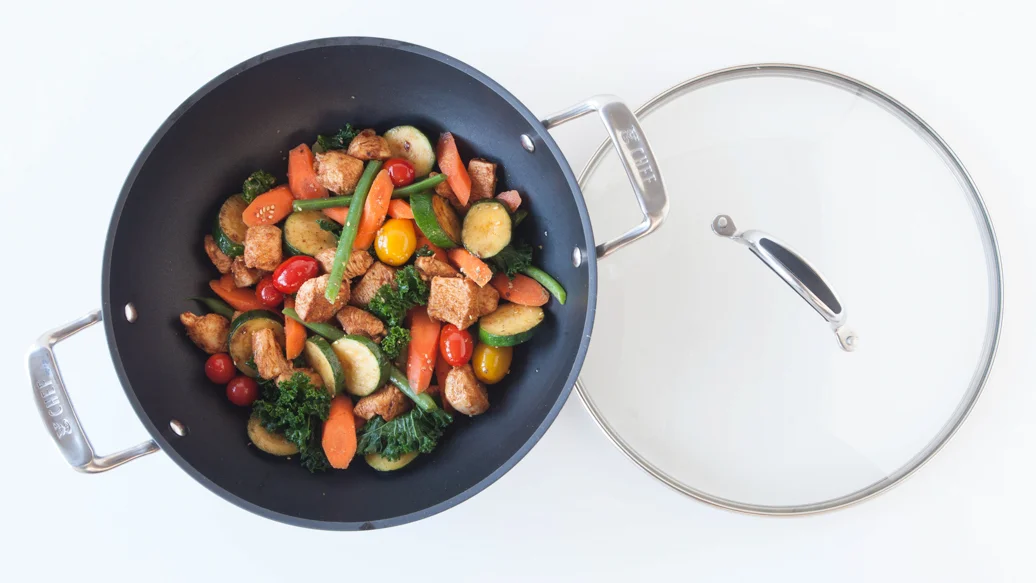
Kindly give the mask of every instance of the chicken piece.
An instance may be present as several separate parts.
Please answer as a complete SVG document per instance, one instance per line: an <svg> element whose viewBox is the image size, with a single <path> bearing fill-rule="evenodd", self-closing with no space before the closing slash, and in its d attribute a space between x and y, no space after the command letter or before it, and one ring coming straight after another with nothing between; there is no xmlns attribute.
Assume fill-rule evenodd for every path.
<svg viewBox="0 0 1036 583"><path fill-rule="evenodd" d="M330 276L326 274L306 281L298 290L295 300L295 309L304 322L323 322L328 320L346 304L350 297L350 287L348 281L343 281L336 298L333 303L327 301L325 294Z"/></svg>
<svg viewBox="0 0 1036 583"><path fill-rule="evenodd" d="M299 368L295 369L290 369L284 372L277 377L275 382L279 385L281 383L289 380L293 377L295 373L301 373L308 377L311 384L316 388L324 388L324 384L322 379L312 368Z"/></svg>
<svg viewBox="0 0 1036 583"><path fill-rule="evenodd" d="M214 354L228 351L228 338L230 323L226 318L217 314L210 314L199 316L189 312L185 312L180 315L180 321L185 327L187 335L196 345L208 354Z"/></svg>
<svg viewBox="0 0 1036 583"><path fill-rule="evenodd" d="M317 181L323 187L339 195L352 194L362 174L364 166L362 161L347 154L340 150L330 150L315 156L315 169Z"/></svg>
<svg viewBox="0 0 1036 583"><path fill-rule="evenodd" d="M390 421L409 410L410 406L410 399L394 386L387 384L373 393L358 400L353 410L354 414L366 420L370 420L376 415L380 416L386 421Z"/></svg>
<svg viewBox="0 0 1036 583"><path fill-rule="evenodd" d="M346 334L355 335L361 335L373 340L379 342L386 336L386 329L384 323L378 318L362 309L351 306L345 306L337 312L336 317Z"/></svg>
<svg viewBox="0 0 1036 583"><path fill-rule="evenodd" d="M476 201L481 199L494 198L497 180L496 175L496 164L483 159L474 158L470 161L467 168L471 182L470 201Z"/></svg>
<svg viewBox="0 0 1036 583"><path fill-rule="evenodd" d="M261 270L248 268L243 257L239 256L235 257L231 265L231 271L234 281L236 287L249 287L258 283L267 272Z"/></svg>
<svg viewBox="0 0 1036 583"><path fill-rule="evenodd" d="M495 197L506 205L513 214L518 210L521 204L522 200L519 192L515 190L510 190L501 193Z"/></svg>
<svg viewBox="0 0 1036 583"><path fill-rule="evenodd" d="M448 375L444 389L445 398L456 411L469 416L474 416L484 413L489 407L488 394L484 386L478 382L470 365L466 364L460 367L454 367Z"/></svg>
<svg viewBox="0 0 1036 583"><path fill-rule="evenodd" d="M252 341L253 359L256 364L256 368L260 376L265 379L273 379L291 370L291 365L286 359L284 350L277 341L272 328L262 328L254 331L252 335Z"/></svg>
<svg viewBox="0 0 1036 583"><path fill-rule="evenodd" d="M469 209L470 204L461 205L459 200L447 181L445 181L436 185L434 192L438 195L448 200L455 209L461 212L465 212ZM433 177L439 174L435 172L430 172L428 177Z"/></svg>
<svg viewBox="0 0 1036 583"><path fill-rule="evenodd" d="M367 250L353 250L346 265L343 275L343 280L349 280L364 274L370 267L373 262L373 259ZM324 249L314 256L320 264L325 273L329 273L333 267L334 258L336 253L336 249Z"/></svg>
<svg viewBox="0 0 1036 583"><path fill-rule="evenodd" d="M358 134L350 143L347 149L346 153L351 156L360 160L385 160L391 157L391 153L387 141L384 137L378 136L373 129L365 129Z"/></svg>
<svg viewBox="0 0 1036 583"><path fill-rule="evenodd" d="M418 273L423 280L428 281L435 277L460 277L461 275L459 271L450 265L431 256L419 257L415 260L415 267Z"/></svg>
<svg viewBox="0 0 1036 583"><path fill-rule="evenodd" d="M478 318L495 310L498 304L499 294L490 285L486 287L491 291L484 291L468 278L456 278L434 277L431 281L430 295L427 307L429 316L434 319L450 323L463 330L476 322Z"/></svg>
<svg viewBox="0 0 1036 583"><path fill-rule="evenodd" d="M280 228L272 225L261 225L248 228L245 240L244 259L246 267L272 272L278 267L283 258L281 237L282 233Z"/></svg>
<svg viewBox="0 0 1036 583"><path fill-rule="evenodd" d="M219 273L224 274L228 273L231 269L232 265L232 260L220 250L212 235L206 235L204 239L204 248L206 253L219 272Z"/></svg>
<svg viewBox="0 0 1036 583"><path fill-rule="evenodd" d="M360 307L366 307L383 285L388 284L394 289L396 288L395 275L397 270L380 262L373 262L373 264L353 290L352 297L349 304Z"/></svg>

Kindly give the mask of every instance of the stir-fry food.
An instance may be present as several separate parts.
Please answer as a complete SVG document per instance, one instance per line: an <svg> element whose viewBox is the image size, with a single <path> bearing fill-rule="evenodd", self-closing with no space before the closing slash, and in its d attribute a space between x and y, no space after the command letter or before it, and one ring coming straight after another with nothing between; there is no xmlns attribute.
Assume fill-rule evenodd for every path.
<svg viewBox="0 0 1036 583"><path fill-rule="evenodd" d="M491 407L488 386L501 382L512 369L513 347L530 340L546 317L542 307L553 297L564 305L566 292L552 276L534 266L532 247L517 238L516 228L528 214L519 191L497 192L498 164L478 157L463 163L453 134L442 133L435 148L420 129L401 125L379 135L372 129L356 131L348 124L338 132L289 150L286 185L262 169L247 177L240 192L222 203L203 248L220 277L207 284L216 297L195 297L209 312L180 314L188 338L209 355L203 370L211 382L224 385L231 404L252 409L245 432L258 449L273 456L296 456L308 470L346 469L358 454L376 471L394 471L436 448L456 415L479 416Z"/></svg>

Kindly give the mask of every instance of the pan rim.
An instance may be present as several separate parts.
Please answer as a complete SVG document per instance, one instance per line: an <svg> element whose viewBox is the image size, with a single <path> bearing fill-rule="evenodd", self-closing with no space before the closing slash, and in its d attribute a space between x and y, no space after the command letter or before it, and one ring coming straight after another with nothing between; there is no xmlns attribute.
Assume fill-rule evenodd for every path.
<svg viewBox="0 0 1036 583"><path fill-rule="evenodd" d="M596 248L590 220L583 195L571 166L542 122L520 101L502 86L478 70L450 56L422 46L395 40L372 37L332 37L305 41L284 46L256 55L221 73L193 93L168 116L144 146L127 175L115 204L107 232L102 265L102 319L110 355L121 385L137 417L165 453L186 473L209 490L234 505L265 518L290 525L323 530L369 530L397 526L432 516L463 502L484 490L515 466L538 442L556 418L570 395L585 359L596 311L597 271ZM128 378L116 343L114 319L118 315L112 308L110 281L114 240L123 209L140 171L156 147L174 125L188 110L229 79L267 61L300 52L333 46L365 46L386 48L412 53L435 60L461 71L487 87L503 99L527 121L547 152L556 159L573 196L582 224L588 274L587 310L580 345L572 361L571 368L555 401L529 438L499 467L474 485L439 503L419 511L374 521L352 522L326 521L283 514L252 503L227 490L196 469L178 453L159 425L155 424L143 408Z"/></svg>

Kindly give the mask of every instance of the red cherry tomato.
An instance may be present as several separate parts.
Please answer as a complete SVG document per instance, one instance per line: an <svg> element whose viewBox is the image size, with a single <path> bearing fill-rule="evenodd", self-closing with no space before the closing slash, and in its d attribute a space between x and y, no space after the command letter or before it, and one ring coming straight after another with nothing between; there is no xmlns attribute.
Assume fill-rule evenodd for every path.
<svg viewBox="0 0 1036 583"><path fill-rule="evenodd" d="M240 406L250 406L254 401L258 399L259 394L258 383L253 379L244 375L240 375L233 378L227 385L226 390L227 398L234 404Z"/></svg>
<svg viewBox="0 0 1036 583"><path fill-rule="evenodd" d="M392 183L396 187L402 187L413 183L415 176L415 170L413 166L409 161L399 158L393 158L386 161L383 167L388 173Z"/></svg>
<svg viewBox="0 0 1036 583"><path fill-rule="evenodd" d="M210 356L205 363L205 373L209 380L217 384L224 384L228 382L235 376L236 372L233 362L229 355L225 353L218 353Z"/></svg>
<svg viewBox="0 0 1036 583"><path fill-rule="evenodd" d="M460 330L455 326L451 324L445 324L442 329L439 342L440 346L440 351L447 363L453 366L461 366L469 362L473 354L474 346L471 334L465 330Z"/></svg>
<svg viewBox="0 0 1036 583"><path fill-rule="evenodd" d="M262 304L268 308L273 309L277 308L284 301L284 294L277 289L271 276L266 276L260 280L256 287L256 297Z"/></svg>
<svg viewBox="0 0 1036 583"><path fill-rule="evenodd" d="M319 262L311 256L292 256L280 264L273 273L272 282L274 288L278 291L288 294L297 292L301 285L310 279L315 278L319 274L320 266Z"/></svg>

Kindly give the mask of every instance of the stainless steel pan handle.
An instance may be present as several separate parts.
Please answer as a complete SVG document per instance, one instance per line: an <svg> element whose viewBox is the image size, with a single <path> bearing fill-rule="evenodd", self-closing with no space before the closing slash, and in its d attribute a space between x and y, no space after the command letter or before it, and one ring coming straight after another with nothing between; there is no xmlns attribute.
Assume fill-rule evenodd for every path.
<svg viewBox="0 0 1036 583"><path fill-rule="evenodd" d="M28 356L28 370L37 407L43 421L66 460L77 470L86 473L97 473L107 471L132 460L159 450L158 444L151 440L113 454L97 457L78 419L64 385L53 350L57 343L101 320L101 311L94 311L79 319L42 335L30 349Z"/></svg>
<svg viewBox="0 0 1036 583"><path fill-rule="evenodd" d="M668 214L669 204L661 172L641 127L632 111L617 97L610 95L598 95L547 118L541 122L549 129L592 112L598 113L622 162L644 216L642 222L619 237L598 245L596 249L597 257L601 259L653 232L661 226Z"/></svg>

